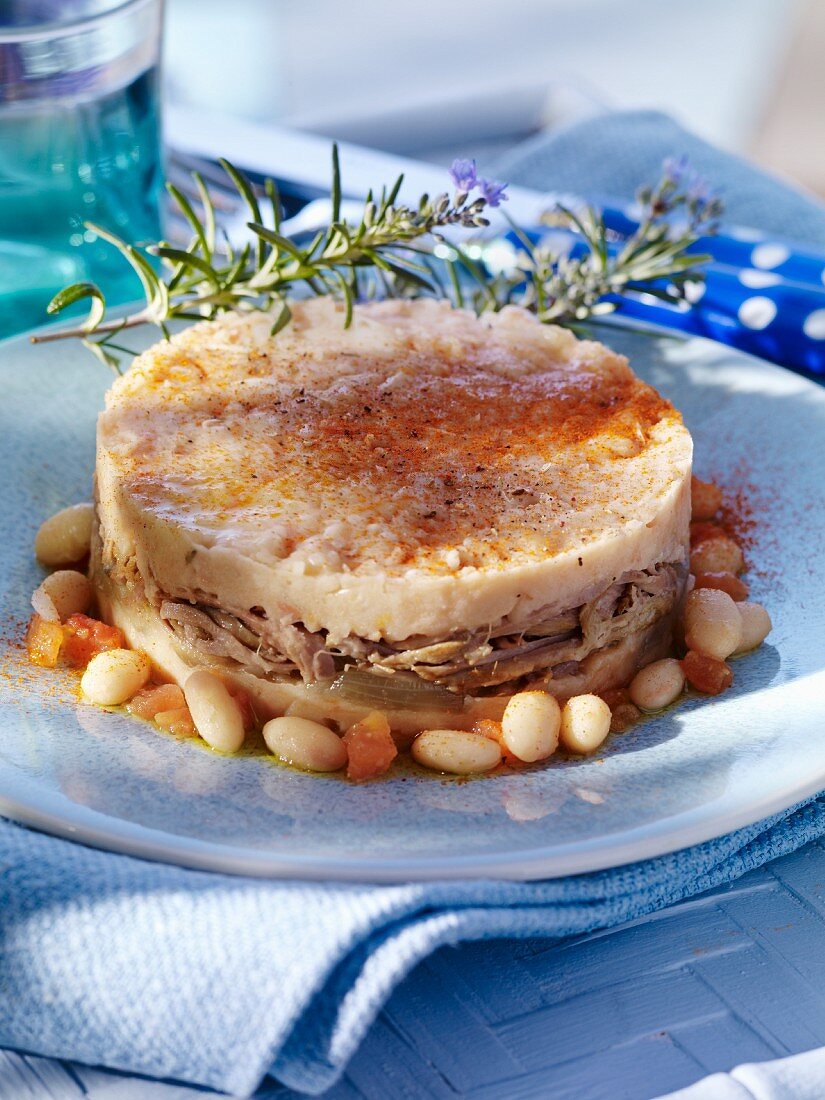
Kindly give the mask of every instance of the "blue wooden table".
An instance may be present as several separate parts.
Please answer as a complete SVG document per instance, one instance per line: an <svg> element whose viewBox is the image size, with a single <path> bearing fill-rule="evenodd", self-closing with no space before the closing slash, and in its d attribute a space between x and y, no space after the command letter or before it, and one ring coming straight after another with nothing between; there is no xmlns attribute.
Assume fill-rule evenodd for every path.
<svg viewBox="0 0 825 1100"><path fill-rule="evenodd" d="M617 929L557 943L549 940L505 941L443 949L417 968L394 993L340 1083L325 1094L327 1100L547 1100L649 1100L742 1062L767 1060L825 1045L825 847L817 843L748 875L735 884ZM196 1100L203 1091L0 1051L0 1099L13 1100ZM258 1093L259 1100L290 1100L297 1095L270 1081Z"/></svg>

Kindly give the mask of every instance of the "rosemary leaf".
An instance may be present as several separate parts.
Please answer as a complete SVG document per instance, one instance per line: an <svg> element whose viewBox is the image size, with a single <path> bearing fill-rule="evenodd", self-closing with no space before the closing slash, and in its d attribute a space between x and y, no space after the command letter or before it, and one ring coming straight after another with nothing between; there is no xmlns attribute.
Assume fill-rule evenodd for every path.
<svg viewBox="0 0 825 1100"><path fill-rule="evenodd" d="M211 257L215 250L216 240L216 220L215 209L204 180L200 173L193 172L192 177L198 191L204 211L203 233L206 254Z"/></svg>
<svg viewBox="0 0 825 1100"><path fill-rule="evenodd" d="M284 328L288 324L291 319L291 311L287 303L282 301L280 304L280 309L278 314L270 329L270 335L274 336Z"/></svg>
<svg viewBox="0 0 825 1100"><path fill-rule="evenodd" d="M341 200L341 178L339 156L339 151L337 143L333 143L332 148L332 173L331 196L331 207L332 211L331 220L333 224L337 224L340 220Z"/></svg>
<svg viewBox="0 0 825 1100"><path fill-rule="evenodd" d="M106 305L105 298L101 290L96 284L89 282L80 282L69 286L57 293L47 305L47 314L55 314L80 300L91 298L89 313L83 327L86 332L93 332L104 318Z"/></svg>
<svg viewBox="0 0 825 1100"><path fill-rule="evenodd" d="M207 240L207 229L197 216L187 197L171 182L167 182L166 187L168 192L175 201L187 221L192 226L197 242L206 258L212 253Z"/></svg>

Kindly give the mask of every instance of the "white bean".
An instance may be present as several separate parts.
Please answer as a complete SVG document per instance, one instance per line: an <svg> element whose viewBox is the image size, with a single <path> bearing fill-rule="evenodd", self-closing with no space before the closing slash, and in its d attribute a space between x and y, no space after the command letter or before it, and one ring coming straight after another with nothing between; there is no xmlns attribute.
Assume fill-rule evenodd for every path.
<svg viewBox="0 0 825 1100"><path fill-rule="evenodd" d="M609 706L598 696L589 693L573 697L566 702L562 711L560 737L565 748L572 752L586 754L593 752L602 744L610 731L611 713Z"/></svg>
<svg viewBox="0 0 825 1100"><path fill-rule="evenodd" d="M73 564L81 560L89 553L94 516L94 506L90 503L81 503L63 509L53 515L41 525L35 538L35 555L45 565L51 567Z"/></svg>
<svg viewBox="0 0 825 1100"><path fill-rule="evenodd" d="M517 758L525 762L534 762L546 759L555 752L558 744L561 721L561 709L556 699L548 693L539 691L525 691L513 695L506 705L501 722L502 738L505 748Z"/></svg>
<svg viewBox="0 0 825 1100"><path fill-rule="evenodd" d="M693 574L704 572L729 572L737 575L744 571L745 565L743 553L739 545L727 535L708 538L700 542L690 551L690 569Z"/></svg>
<svg viewBox="0 0 825 1100"><path fill-rule="evenodd" d="M57 622L64 621L72 614L84 612L89 608L92 597L91 585L84 574L73 570L58 570L45 578L32 595L32 605L37 614L49 621Z"/></svg>
<svg viewBox="0 0 825 1100"><path fill-rule="evenodd" d="M630 700L643 711L655 711L663 709L675 701L684 692L685 676L679 661L671 658L666 658L651 663L637 673L629 687Z"/></svg>
<svg viewBox="0 0 825 1100"><path fill-rule="evenodd" d="M321 705L307 700L300 699L292 701L284 713L284 717L297 717L307 719L333 729L332 721L329 717L327 709Z"/></svg>
<svg viewBox="0 0 825 1100"><path fill-rule="evenodd" d="M412 744L411 753L416 762L430 769L457 775L468 775L490 771L502 761L501 746L495 741L480 734L448 729L435 729L422 732Z"/></svg>
<svg viewBox="0 0 825 1100"><path fill-rule="evenodd" d="M737 605L740 613L742 624L742 639L733 656L737 656L756 648L763 642L772 629L772 623L768 612L761 604L749 602L742 602Z"/></svg>
<svg viewBox="0 0 825 1100"><path fill-rule="evenodd" d="M270 751L284 762L301 769L314 772L332 772L340 770L346 765L348 757L347 749L341 738L326 726L309 719L293 716L285 716L269 720L263 727L263 737Z"/></svg>
<svg viewBox="0 0 825 1100"><path fill-rule="evenodd" d="M137 651L124 649L112 649L97 654L91 659L81 679L81 691L91 702L105 706L119 705L128 701L145 685L149 678L151 670L150 662L144 654Z"/></svg>
<svg viewBox="0 0 825 1100"><path fill-rule="evenodd" d="M705 482L692 475L691 482L691 521L711 520L722 507L723 497L721 489L714 482Z"/></svg>
<svg viewBox="0 0 825 1100"><path fill-rule="evenodd" d="M696 589L689 594L685 602L684 619L686 644L688 649L723 661L738 648L742 640L742 621L739 607L727 593L719 589Z"/></svg>
<svg viewBox="0 0 825 1100"><path fill-rule="evenodd" d="M238 705L221 679L205 669L196 669L187 678L183 685L184 696L196 729L201 738L216 750L229 753L237 752L243 744L245 732L242 713Z"/></svg>

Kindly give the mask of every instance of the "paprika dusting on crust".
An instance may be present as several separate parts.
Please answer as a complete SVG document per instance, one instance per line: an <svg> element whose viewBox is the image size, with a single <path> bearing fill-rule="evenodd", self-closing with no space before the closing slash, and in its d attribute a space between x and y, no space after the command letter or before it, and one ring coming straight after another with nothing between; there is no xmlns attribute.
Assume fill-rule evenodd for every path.
<svg viewBox="0 0 825 1100"><path fill-rule="evenodd" d="M674 407L634 375L624 359L598 344L579 341L562 329L544 327L519 309L485 320L431 301L381 303L359 308L353 328L344 331L341 311L327 299L298 305L292 325L270 340L267 319L248 315L197 327L141 357L123 382L116 384L101 424L101 438L117 471L120 487L140 508L197 532L208 543L229 541L257 560L285 559L307 547L349 572L419 568L437 572L542 559L602 532L606 521L619 523L668 488L660 459L686 436Z"/></svg>
<svg viewBox="0 0 825 1100"><path fill-rule="evenodd" d="M292 322L274 336L266 313L231 314L193 327L145 352L111 390L99 423L96 471L99 528L91 554L96 585L110 590L112 620L129 632L135 613L144 613L199 662L206 651L277 677L327 680L349 660L437 679L457 688L493 687L556 659L561 692L570 677L590 683L619 677L639 652L659 648L684 579L690 505L691 440L675 408L634 375L623 357L514 308L481 317L430 299L359 304L347 329L341 306L324 298L295 304Z"/></svg>

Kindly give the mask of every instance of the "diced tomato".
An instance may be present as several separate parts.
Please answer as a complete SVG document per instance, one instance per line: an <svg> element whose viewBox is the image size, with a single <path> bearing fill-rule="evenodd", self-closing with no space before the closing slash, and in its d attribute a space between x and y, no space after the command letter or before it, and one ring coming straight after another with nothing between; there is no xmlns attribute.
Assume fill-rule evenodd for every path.
<svg viewBox="0 0 825 1100"><path fill-rule="evenodd" d="M185 700L182 690L175 684L150 685L141 690L126 703L126 711L136 717L152 720L158 712L177 710L185 706Z"/></svg>
<svg viewBox="0 0 825 1100"><path fill-rule="evenodd" d="M630 702L628 690L625 688L612 688L598 693L599 697L605 702L612 711L625 704Z"/></svg>
<svg viewBox="0 0 825 1100"><path fill-rule="evenodd" d="M110 649L123 648L124 640L121 631L117 628L79 613L70 616L64 625L65 637L62 653L68 663L76 667L85 667L96 654Z"/></svg>
<svg viewBox="0 0 825 1100"><path fill-rule="evenodd" d="M494 741L501 742L502 727L500 722L490 719L482 719L474 724L473 731Z"/></svg>
<svg viewBox="0 0 825 1100"><path fill-rule="evenodd" d="M611 716L610 733L621 733L625 732L637 722L641 716L641 712L633 703L627 702L625 703L619 703L615 708L611 708Z"/></svg>
<svg viewBox="0 0 825 1100"><path fill-rule="evenodd" d="M363 780L376 777L386 772L390 766L398 751L390 731L390 727L385 715L375 710L348 729L342 738L348 749L348 759L347 774L350 779Z"/></svg>
<svg viewBox="0 0 825 1100"><path fill-rule="evenodd" d="M154 721L160 728L180 737L194 737L197 732L188 707L184 706L159 712L154 715Z"/></svg>
<svg viewBox="0 0 825 1100"><path fill-rule="evenodd" d="M723 661L690 650L681 662L686 678L692 687L705 694L718 695L733 683L733 673L730 667Z"/></svg>
<svg viewBox="0 0 825 1100"><path fill-rule="evenodd" d="M45 620L35 613L28 624L25 641L29 660L34 664L41 667L52 668L56 667L64 637L64 630L60 623Z"/></svg>
<svg viewBox="0 0 825 1100"><path fill-rule="evenodd" d="M639 709L631 702L627 688L616 687L598 693L599 697L607 704L611 712L611 718L610 733L623 733L638 721L641 716Z"/></svg>

